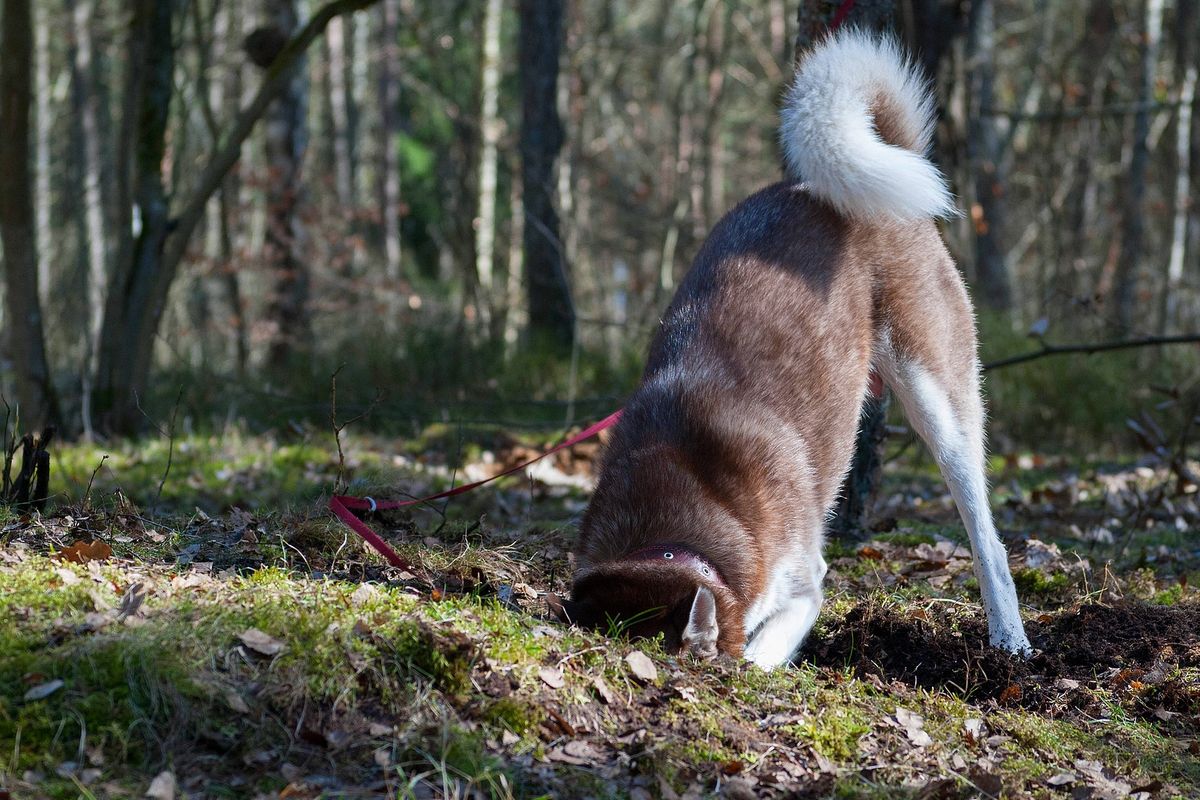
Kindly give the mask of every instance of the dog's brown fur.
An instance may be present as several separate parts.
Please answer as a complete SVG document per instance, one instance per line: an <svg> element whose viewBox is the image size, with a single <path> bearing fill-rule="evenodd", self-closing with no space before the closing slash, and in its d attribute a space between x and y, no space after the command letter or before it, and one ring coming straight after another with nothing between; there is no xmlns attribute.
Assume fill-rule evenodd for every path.
<svg viewBox="0 0 1200 800"><path fill-rule="evenodd" d="M718 598L719 650L739 654L746 640L742 622L751 603L764 592L771 569L785 553L805 549L791 539L819 532L848 467L878 329L887 327L895 348L952 373L974 369L973 321L962 281L933 223L861 222L849 220L811 198L801 184L780 182L748 198L715 227L664 317L641 386L628 403L609 445L595 495L583 520L577 554L574 619L589 623L603 608L615 617L655 607L673 610L690 603L699 582L691 571L621 561L630 552L656 542L680 542L710 560L725 582L707 582ZM953 337L962 343L946 364L931 340ZM933 319L918 313L931 302L946 313ZM797 469L798 436L807 470Z"/></svg>
<svg viewBox="0 0 1200 800"><path fill-rule="evenodd" d="M821 600L823 526L848 467L872 366L896 393L946 476L970 535L993 643L1018 653L1028 651L1011 576L988 508L974 320L964 285L931 218L952 206L942 178L922 154L932 132L932 101L893 43L852 31L831 38L804 58L785 105L781 136L792 174L810 172L810 184L794 180L772 185L744 201L715 226L662 320L641 385L628 403L611 440L594 497L582 522L572 600L562 607L564 617L590 626L631 619L634 634L664 633L669 648L744 655L764 667L785 663L817 616Z"/></svg>

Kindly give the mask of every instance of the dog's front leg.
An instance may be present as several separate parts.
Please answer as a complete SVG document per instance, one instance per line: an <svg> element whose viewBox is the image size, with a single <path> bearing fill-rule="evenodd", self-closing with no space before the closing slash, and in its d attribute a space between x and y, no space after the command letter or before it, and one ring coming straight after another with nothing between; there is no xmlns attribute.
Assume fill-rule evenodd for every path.
<svg viewBox="0 0 1200 800"><path fill-rule="evenodd" d="M790 598L758 627L745 649L745 658L764 669L772 669L789 662L816 620L822 603L822 595L819 590Z"/></svg>

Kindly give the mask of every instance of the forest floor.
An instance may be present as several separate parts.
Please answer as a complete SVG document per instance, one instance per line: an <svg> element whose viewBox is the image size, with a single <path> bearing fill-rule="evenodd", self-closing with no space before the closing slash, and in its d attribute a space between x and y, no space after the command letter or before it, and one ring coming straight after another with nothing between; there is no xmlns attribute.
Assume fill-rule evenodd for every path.
<svg viewBox="0 0 1200 800"><path fill-rule="evenodd" d="M707 663L664 655L655 642L630 642L564 627L548 615L544 595L568 590L569 556L597 445L559 455L539 479L509 479L435 507L370 519L412 564L412 570L390 568L327 513L323 502L343 472L353 494L417 495L495 471L530 454L543 442L433 428L410 442L344 436L345 465L326 433L298 430L290 441L242 434L57 450L52 471L58 498L45 515L3 517L0 533L0 797L679 797L726 796L1152 798L1200 798L1200 504L1166 467L1147 462L1093 463L1026 456L995 460L993 501L1012 559L1035 656L1024 662L989 649L964 534L936 471L913 449L891 462L872 538L852 545L830 544L826 607L796 666L767 673L726 658ZM466 466L450 470L447 453Z"/></svg>

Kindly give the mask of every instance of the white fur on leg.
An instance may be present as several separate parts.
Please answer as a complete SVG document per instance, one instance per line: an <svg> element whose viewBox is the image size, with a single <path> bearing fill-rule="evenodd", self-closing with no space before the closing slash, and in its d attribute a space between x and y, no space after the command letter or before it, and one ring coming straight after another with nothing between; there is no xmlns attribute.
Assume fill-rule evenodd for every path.
<svg viewBox="0 0 1200 800"><path fill-rule="evenodd" d="M816 620L821 607L821 597L806 594L791 599L760 627L746 647L744 657L764 669L772 669L789 662Z"/></svg>
<svg viewBox="0 0 1200 800"><path fill-rule="evenodd" d="M952 406L948 395L928 371L914 363L893 363L880 365L900 399L911 422L932 452L950 489L968 532L974 556L974 565L989 626L991 644L1013 653L1026 654L1032 651L1019 614L1018 602L1004 547L998 537L990 510L984 465L982 405L973 375L963 376L973 384L963 398L969 405L961 420Z"/></svg>

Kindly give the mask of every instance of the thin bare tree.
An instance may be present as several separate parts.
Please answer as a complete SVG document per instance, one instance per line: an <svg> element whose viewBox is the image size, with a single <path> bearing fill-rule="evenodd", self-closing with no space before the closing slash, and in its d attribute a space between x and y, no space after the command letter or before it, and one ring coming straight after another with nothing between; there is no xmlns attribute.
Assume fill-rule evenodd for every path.
<svg viewBox="0 0 1200 800"><path fill-rule="evenodd" d="M38 426L58 422L57 401L48 366L38 288L38 265L30 167L30 111L32 104L33 41L32 14L29 0L3 0L0 22L0 81L0 187L0 243L3 247L5 294L6 347L12 366L23 423Z"/></svg>
<svg viewBox="0 0 1200 800"><path fill-rule="evenodd" d="M995 25L993 0L971 0L969 13L966 51L969 92L968 126L966 148L973 180L974 200L970 212L974 243L975 300L984 307L999 312L1009 312L1012 306L1012 291L1004 238L1005 206L1007 190L1001 139L993 111L995 103Z"/></svg>
<svg viewBox="0 0 1200 800"><path fill-rule="evenodd" d="M503 0L487 0L485 8L481 74L481 86L479 180L476 226L476 273L480 289L479 305L486 322L495 301L493 283L495 252L498 169L498 145L503 124L499 114L499 90L501 74L501 24L503 13Z"/></svg>
<svg viewBox="0 0 1200 800"><path fill-rule="evenodd" d="M1185 258L1188 252L1188 231L1189 213L1196 203L1191 182L1194 111L1198 74L1198 53L1200 49L1200 7L1196 0L1178 0L1176 7L1175 36L1175 71L1180 84L1178 92L1179 108L1176 119L1174 209L1166 281L1164 285L1160 333L1165 333L1177 325L1180 288L1183 282Z"/></svg>
<svg viewBox="0 0 1200 800"><path fill-rule="evenodd" d="M560 55L563 34L564 0L520 0L519 64L522 101L521 149L524 221L524 268L528 301L528 334L553 347L570 350L575 338L575 312L571 296L557 214L554 207L554 162L562 146L564 136L556 105Z"/></svg>
<svg viewBox="0 0 1200 800"><path fill-rule="evenodd" d="M1144 256L1146 180L1150 162L1149 137L1162 27L1163 0L1143 0L1143 29L1139 46L1140 64L1140 79L1138 85L1138 108L1134 117L1131 158L1123 192L1120 254L1116 266L1113 294L1117 323L1121 333L1126 334L1135 329L1138 285Z"/></svg>

